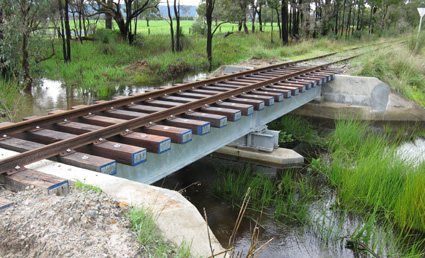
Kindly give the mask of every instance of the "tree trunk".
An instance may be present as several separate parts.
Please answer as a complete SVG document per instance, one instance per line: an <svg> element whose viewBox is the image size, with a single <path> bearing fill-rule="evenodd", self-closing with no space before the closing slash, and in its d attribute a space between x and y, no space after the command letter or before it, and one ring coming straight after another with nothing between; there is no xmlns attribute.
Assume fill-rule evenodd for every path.
<svg viewBox="0 0 425 258"><path fill-rule="evenodd" d="M169 0L167 0L167 7L169 19L170 26L171 42L171 46L173 54L175 52L174 35L173 22L172 18L169 4Z"/></svg>
<svg viewBox="0 0 425 258"><path fill-rule="evenodd" d="M64 9L65 13L64 18L65 16L65 23L66 37L67 53L67 57L66 62L70 62L71 60L71 46L70 42L71 38L71 32L69 23L68 6L68 0L65 0L65 5Z"/></svg>
<svg viewBox="0 0 425 258"><path fill-rule="evenodd" d="M281 40L282 36L282 30L280 22L280 16L278 8L274 9L276 10L277 16L277 23L279 31L279 37Z"/></svg>
<svg viewBox="0 0 425 258"><path fill-rule="evenodd" d="M112 29L112 16L110 14L106 13L105 16L105 28L108 29ZM107 0L107 4L110 6L112 6L113 0Z"/></svg>
<svg viewBox="0 0 425 258"><path fill-rule="evenodd" d="M180 41L180 2L177 3L177 0L174 0L174 11L176 22L176 51L178 52L182 51L182 47ZM178 8L177 6L178 3Z"/></svg>
<svg viewBox="0 0 425 258"><path fill-rule="evenodd" d="M252 26L251 30L252 28L252 33L256 32L255 31L255 21L257 10L256 11L255 1L252 1L252 16L251 18Z"/></svg>
<svg viewBox="0 0 425 258"><path fill-rule="evenodd" d="M343 36L344 30L344 26L345 14L346 0L344 0L343 5L343 15L342 17L340 31L341 29L341 36Z"/></svg>
<svg viewBox="0 0 425 258"><path fill-rule="evenodd" d="M262 25L263 27L262 22L262 13L261 15L262 11L262 6L263 5L259 4L259 9L257 15L258 13L259 25L259 29L261 33L263 30Z"/></svg>
<svg viewBox="0 0 425 258"><path fill-rule="evenodd" d="M212 36L213 38L212 31L212 14L214 6L213 0L206 0L206 10L207 30L207 54L209 66L208 71L212 71Z"/></svg>
<svg viewBox="0 0 425 258"><path fill-rule="evenodd" d="M29 65L29 61L28 42L28 37L26 33L26 32L23 33L22 50L22 55L23 53L22 62L22 66L24 70L24 80L25 86L27 91L31 90L33 80L30 73Z"/></svg>
<svg viewBox="0 0 425 258"><path fill-rule="evenodd" d="M351 16L351 0L348 8L349 10L347 19L346 32L345 31L346 35L345 34L347 40L348 37L349 29L350 28Z"/></svg>
<svg viewBox="0 0 425 258"><path fill-rule="evenodd" d="M336 12L335 15L335 19L334 34L337 35L338 35L338 13L339 15L338 6L338 1L335 1L335 5L334 10Z"/></svg>
<svg viewBox="0 0 425 258"><path fill-rule="evenodd" d="M64 24L63 11L62 0L58 0L59 11L60 15L61 26L60 37L62 38L63 54L64 61L66 64L67 60L67 56L66 45L65 35Z"/></svg>
<svg viewBox="0 0 425 258"><path fill-rule="evenodd" d="M287 46L289 44L288 33L288 4L286 0L282 0L281 8L282 24L282 40L283 46Z"/></svg>

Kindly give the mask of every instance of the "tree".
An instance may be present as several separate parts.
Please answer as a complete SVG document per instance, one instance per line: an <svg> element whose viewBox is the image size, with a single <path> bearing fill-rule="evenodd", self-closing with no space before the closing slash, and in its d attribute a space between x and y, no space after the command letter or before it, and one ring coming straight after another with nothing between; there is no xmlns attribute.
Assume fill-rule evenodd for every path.
<svg viewBox="0 0 425 258"><path fill-rule="evenodd" d="M0 0L2 28L2 40L0 44L0 50L3 69L16 76L23 82L27 90L30 90L34 81L31 72L31 68L35 66L41 62L50 58L55 54L53 43L41 37L39 32L47 23L47 18L52 15L52 10L57 10L50 1L38 0L22 0L12 1ZM51 52L46 49L51 44Z"/></svg>
<svg viewBox="0 0 425 258"><path fill-rule="evenodd" d="M282 36L282 40L283 46L287 46L289 43L288 32L288 4L287 0L281 0L281 14L282 30L281 28Z"/></svg>
<svg viewBox="0 0 425 258"><path fill-rule="evenodd" d="M174 0L174 4L173 9L174 7L174 13L176 21L176 51L178 52L182 51L182 46L180 40L181 31L180 24L180 11L181 7L180 4L180 0Z"/></svg>
<svg viewBox="0 0 425 258"><path fill-rule="evenodd" d="M173 20L172 18L169 2L169 0L165 0L167 1L167 7L169 20L170 30L171 40L172 52L175 52L174 34Z"/></svg>
<svg viewBox="0 0 425 258"><path fill-rule="evenodd" d="M130 29L131 23L133 19L134 19L145 11L151 8L157 8L158 2L150 0L144 0L137 8L133 8L135 0L119 0L114 2L110 5L101 0L91 0L92 5L93 9L97 12L111 15L117 24L120 31L120 36L121 40L128 40L130 44L133 42L133 36ZM125 11L125 15L123 15L122 10L122 4L124 5Z"/></svg>

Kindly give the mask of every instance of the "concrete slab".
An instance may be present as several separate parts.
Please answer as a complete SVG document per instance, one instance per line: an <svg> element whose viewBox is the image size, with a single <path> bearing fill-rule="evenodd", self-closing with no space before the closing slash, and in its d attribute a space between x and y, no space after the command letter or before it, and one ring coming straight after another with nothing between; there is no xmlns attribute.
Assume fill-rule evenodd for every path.
<svg viewBox="0 0 425 258"><path fill-rule="evenodd" d="M159 228L163 233L165 238L178 246L184 241L191 244L191 254L195 257L208 257L211 255L207 232L206 224L203 218L196 208L178 192L128 180L128 179L121 178L59 163L48 160L43 160L26 166L27 168L32 169L48 174L64 178L70 180L79 180L87 184L98 186L106 193L119 202L126 202L131 205L147 207L157 216L156 220ZM224 250L210 229L211 242L212 246L216 253ZM7 158L18 153L0 148L0 158Z"/></svg>
<svg viewBox="0 0 425 258"><path fill-rule="evenodd" d="M330 119L337 119L343 117L355 118L360 120L381 121L425 121L425 109L418 104L403 97L377 78L342 75L336 75L335 80L325 84L322 87L322 96L320 100L309 103L297 109L293 113L307 116Z"/></svg>
<svg viewBox="0 0 425 258"><path fill-rule="evenodd" d="M226 147L221 148L214 153L221 156L225 155L239 159L251 161L269 165L280 168L289 167L301 167L304 163L304 157L299 154L291 149L279 148L276 149L270 153L262 152L257 150L249 149L244 149L228 146L224 146Z"/></svg>

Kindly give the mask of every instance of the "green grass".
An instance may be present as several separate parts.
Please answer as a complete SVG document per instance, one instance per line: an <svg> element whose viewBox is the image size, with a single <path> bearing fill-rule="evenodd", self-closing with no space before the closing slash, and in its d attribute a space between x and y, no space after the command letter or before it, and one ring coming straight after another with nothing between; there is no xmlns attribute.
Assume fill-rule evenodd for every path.
<svg viewBox="0 0 425 258"><path fill-rule="evenodd" d="M16 81L12 79L8 80L0 77L0 122L7 121L13 121L16 114L14 111L23 101L22 94L23 96L23 86Z"/></svg>
<svg viewBox="0 0 425 258"><path fill-rule="evenodd" d="M78 189L85 191L87 191L91 190L97 193L101 193L102 191L99 187L87 184L84 183L78 180L75 183L75 188Z"/></svg>
<svg viewBox="0 0 425 258"><path fill-rule="evenodd" d="M309 121L302 117L296 115L288 114L268 124L268 128L272 130L280 130L280 135L279 139L281 144L288 141L288 135L291 135L290 139L291 137L298 142L304 142L309 144L312 146L323 146L324 144L319 136L317 131Z"/></svg>
<svg viewBox="0 0 425 258"><path fill-rule="evenodd" d="M190 250L191 245L189 243L183 242L180 246L176 247L166 241L165 240L158 229L155 222L156 218L154 214L149 210L145 208L136 207L132 207L129 212L128 216L131 222L132 226L132 230L145 250L147 257L172 257L176 258L191 257Z"/></svg>
<svg viewBox="0 0 425 258"><path fill-rule="evenodd" d="M394 49L385 49L375 52L374 55L366 55L356 62L364 63L363 67L354 75L356 75L376 77L388 84L392 89L409 99L415 101L423 107L425 107L425 57L423 53L413 54L411 52L406 46L401 46Z"/></svg>
<svg viewBox="0 0 425 258"><path fill-rule="evenodd" d="M242 202L249 187L250 195L251 199L249 209L253 211L260 212L263 207L272 210L270 215L274 217L279 221L285 224L303 224L308 222L309 217L308 208L314 198L315 193L310 180L302 177L290 170L285 173L281 179L274 178L270 178L262 174L261 171L254 173L249 166L245 166L239 169L231 168L221 168L217 170L218 178L214 185L214 194L219 198L225 198L234 206L239 206Z"/></svg>
<svg viewBox="0 0 425 258"><path fill-rule="evenodd" d="M78 87L95 94L99 98L107 98L116 91L118 87L130 85L143 86L154 86L190 73L203 72L207 70L208 64L206 53L206 38L202 36L190 35L184 31L182 39L184 51L172 54L169 32L165 21L151 21L151 31L156 31L150 35L141 33L137 35L136 40L133 46L129 46L127 42L119 42L119 31L106 32L98 28L94 41L84 41L83 45L76 41L72 41L72 62L68 64L63 63L61 42L57 39L55 43L56 54L53 58L42 63L45 72L44 76L49 79L60 80L69 86ZM328 39L309 40L293 43L287 47L282 47L280 42L270 43L270 33L245 34L236 32L225 38L221 37L225 30L223 29L221 35L218 31L213 40L213 70L222 65L237 64L252 58L299 59L323 54L365 43L358 41L336 41ZM185 21L185 26L191 22Z"/></svg>
<svg viewBox="0 0 425 258"><path fill-rule="evenodd" d="M407 161L396 151L399 143L397 139L390 140L388 136L381 134L374 134L370 132L367 124L352 120L339 120L336 124L336 129L330 140L330 150L331 162L329 168L321 166L322 173L328 178L330 183L336 188L338 199L337 203L346 209L361 214L366 214L375 210L377 215L382 220L397 226L405 235L413 232L425 232L425 205L423 201L425 197L425 176L424 172L425 164L416 165Z"/></svg>

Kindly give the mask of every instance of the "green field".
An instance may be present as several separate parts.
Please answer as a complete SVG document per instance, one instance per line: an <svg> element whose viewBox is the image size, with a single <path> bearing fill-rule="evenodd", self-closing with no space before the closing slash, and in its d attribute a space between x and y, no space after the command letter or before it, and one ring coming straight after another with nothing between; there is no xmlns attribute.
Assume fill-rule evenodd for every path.
<svg viewBox="0 0 425 258"><path fill-rule="evenodd" d="M170 27L168 21L164 20L155 20L149 21L149 26L148 28L146 20L137 20L137 33L144 35L153 34L170 34ZM238 30L238 24L232 23L226 23L219 26L222 28L217 30L217 33L223 33L230 32ZM181 29L183 34L188 35L191 31L192 24L196 21L182 20L180 23ZM99 20L97 23L97 28L104 28L105 24L104 20ZM268 22L265 27L263 23L263 31L271 31L271 26ZM71 30L78 26L78 21L76 27L71 19L70 23ZM274 32L278 32L277 23L274 23ZM113 29L118 30L117 24L113 21ZM248 28L251 32L252 23L247 23ZM260 30L259 29L259 23L255 23L256 31ZM133 21L131 25L134 32L135 21ZM177 21L174 21L174 28ZM215 23L213 23L213 28L215 27Z"/></svg>

